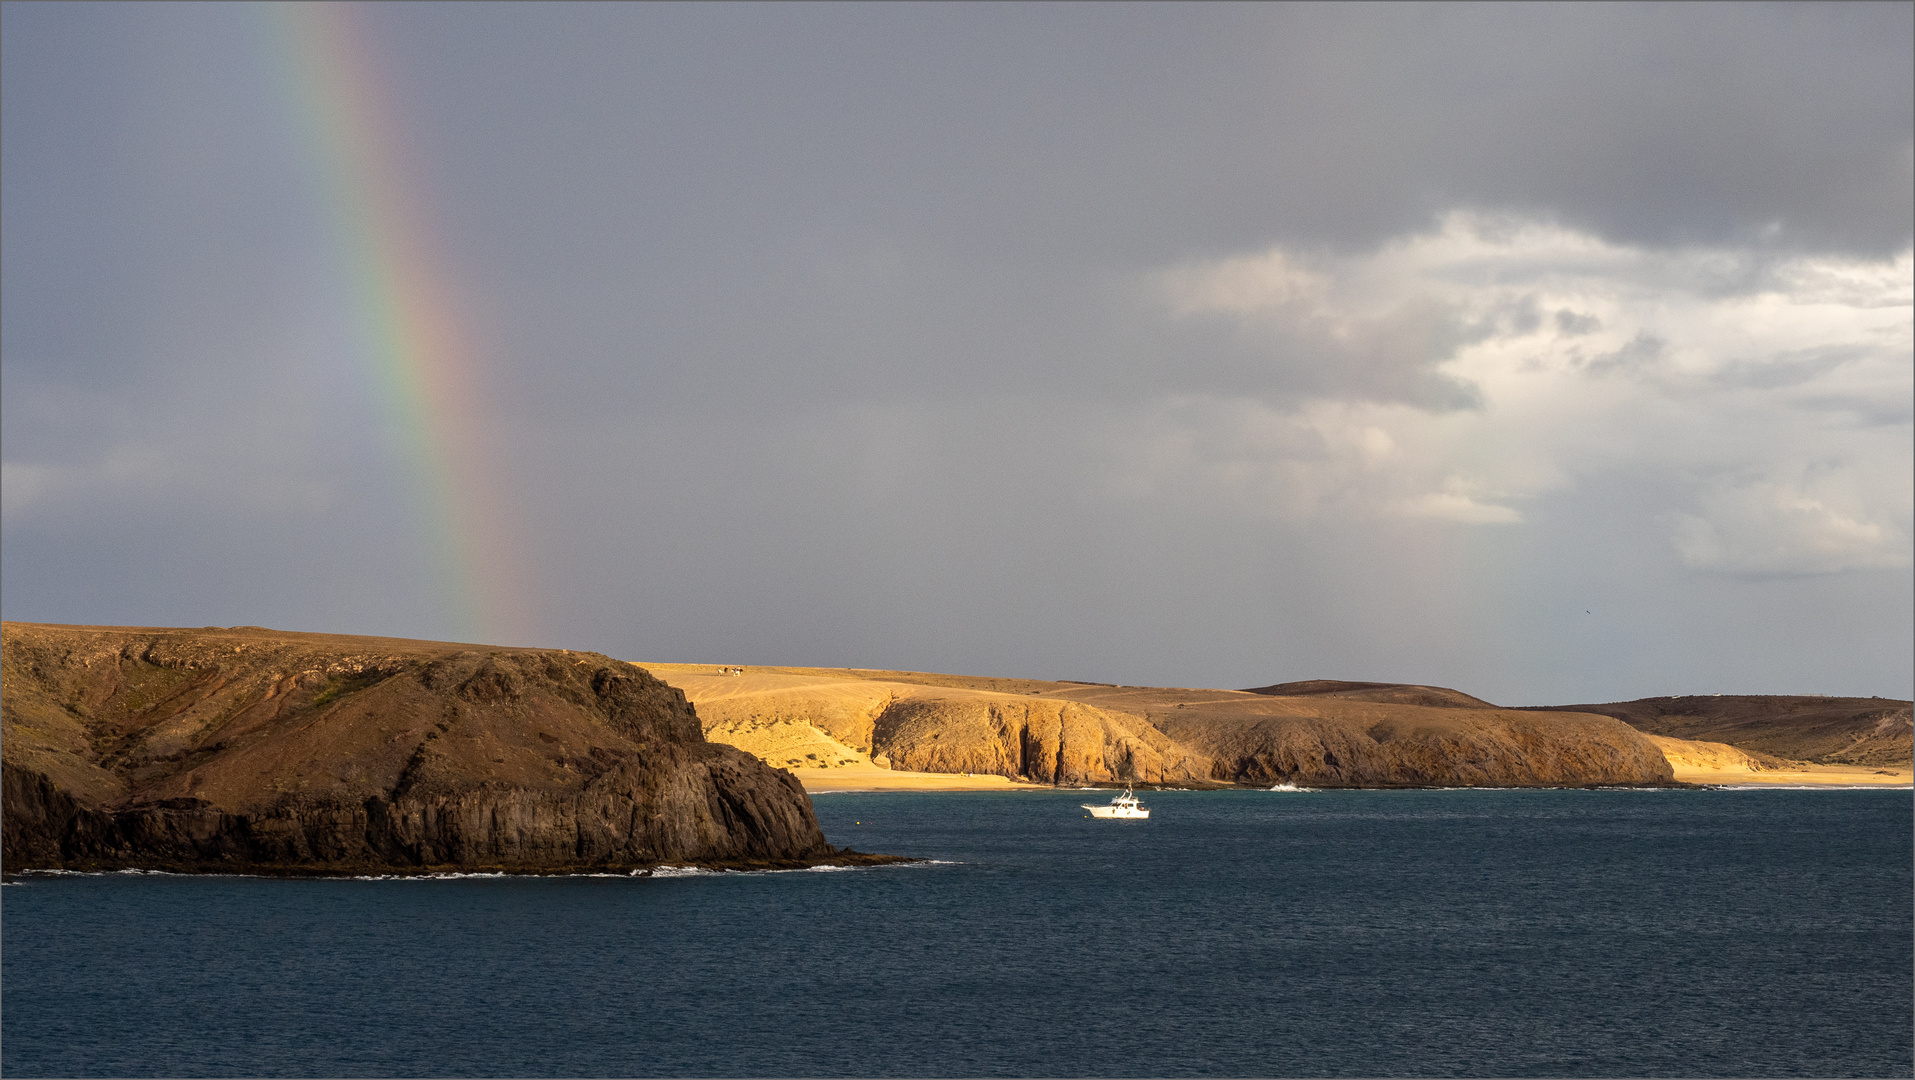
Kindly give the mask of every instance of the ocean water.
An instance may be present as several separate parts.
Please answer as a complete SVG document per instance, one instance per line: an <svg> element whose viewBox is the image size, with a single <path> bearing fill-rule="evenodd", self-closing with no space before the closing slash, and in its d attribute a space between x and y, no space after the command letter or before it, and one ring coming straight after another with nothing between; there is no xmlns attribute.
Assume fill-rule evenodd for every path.
<svg viewBox="0 0 1915 1080"><path fill-rule="evenodd" d="M611 878L325 881L143 875L27 877L0 889L0 1072L26 1076L557 1075L602 1076L1909 1076L1914 1072L1911 794L1906 791L1149 792L1149 822L1090 821L1076 806L1096 793L835 794L815 799L828 836L841 845L927 857L935 863L858 870Z"/></svg>

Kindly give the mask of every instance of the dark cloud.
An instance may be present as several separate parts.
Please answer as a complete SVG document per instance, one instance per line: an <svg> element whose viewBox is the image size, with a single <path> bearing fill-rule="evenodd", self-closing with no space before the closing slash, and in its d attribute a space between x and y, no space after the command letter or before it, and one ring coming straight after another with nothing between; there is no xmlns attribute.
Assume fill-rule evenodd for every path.
<svg viewBox="0 0 1915 1080"><path fill-rule="evenodd" d="M1602 327L1601 320L1592 315L1580 314L1567 309L1560 309L1554 317L1558 330L1566 336L1578 336L1595 332Z"/></svg>
<svg viewBox="0 0 1915 1080"><path fill-rule="evenodd" d="M1587 374L1598 377L1616 374L1639 375L1649 373L1662 362L1667 344L1659 338L1646 332L1640 332L1620 348L1590 358L1581 366Z"/></svg>
<svg viewBox="0 0 1915 1080"><path fill-rule="evenodd" d="M1724 386L1757 389L1775 389L1799 385L1826 374L1845 364L1866 357L1867 350L1857 346L1847 345L1788 351L1761 361L1744 360L1727 363L1714 375L1714 381Z"/></svg>
<svg viewBox="0 0 1915 1080"><path fill-rule="evenodd" d="M1299 421L1320 404L1491 424L1497 400L1444 363L1486 340L1559 332L1617 370L1667 359L1673 332L1532 287L1488 310L1355 279L1401 268L1388 247L1473 210L1479 230L1554 222L1612 252L1724 251L1709 287L1728 297L1794 288L1775 267L1894 256L1912 238L1910 6L369 5L360 10L431 238L477 345L473 371L496 409L497 484L535 541L523 573L546 599L541 640L635 656L985 670L1009 674L1253 685L1286 677L1418 678L1522 700L1724 688L1907 691L1909 572L1893 567L1739 587L1686 571L1669 551L1667 521L1698 497L1663 476L1624 484L1592 463L1514 512L1460 478L1430 474L1451 504L1523 526L1329 515L1275 521L1249 500L1335 456L1353 507L1390 440L1376 417ZM0 135L7 617L72 621L269 623L310 629L452 635L387 417L346 353L335 237L267 19L234 6L6 5ZM1353 292L1305 307L1179 309L1165 274L1278 251ZM1800 406L1906 425L1895 386L1838 386L1832 352L1721 367L1710 387L1800 395ZM1594 590L1656 632L1591 640L1554 617ZM1199 470L1126 495L1124 463L1149 450ZM1801 627L1712 637L1705 607L1740 626ZM1693 294L1705 272L1667 269Z"/></svg>

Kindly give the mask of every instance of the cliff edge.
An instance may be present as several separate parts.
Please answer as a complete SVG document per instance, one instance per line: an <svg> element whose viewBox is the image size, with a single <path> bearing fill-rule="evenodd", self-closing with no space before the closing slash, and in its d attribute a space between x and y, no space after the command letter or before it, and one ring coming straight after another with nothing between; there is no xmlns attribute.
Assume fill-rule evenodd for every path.
<svg viewBox="0 0 1915 1080"><path fill-rule="evenodd" d="M685 695L629 664L596 654L272 631L256 628L159 629L6 623L0 630L0 811L5 869L138 867L243 872L375 872L483 868L518 872L619 871L670 863L739 866L782 866L872 859L828 846L797 779L731 747L706 742Z"/></svg>

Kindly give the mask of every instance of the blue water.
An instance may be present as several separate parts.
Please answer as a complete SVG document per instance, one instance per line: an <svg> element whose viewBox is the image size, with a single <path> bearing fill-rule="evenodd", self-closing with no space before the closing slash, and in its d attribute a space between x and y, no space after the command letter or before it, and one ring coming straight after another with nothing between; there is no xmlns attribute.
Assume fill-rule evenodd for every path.
<svg viewBox="0 0 1915 1080"><path fill-rule="evenodd" d="M1144 823L1086 821L1078 793L822 795L815 802L834 843L935 858L939 864L843 871L629 879L283 880L116 875L27 878L0 890L0 1070L7 1075L692 1075L1909 1076L1914 1072L1911 797L1907 791L1475 791L1266 793L1150 793L1154 818Z"/></svg>

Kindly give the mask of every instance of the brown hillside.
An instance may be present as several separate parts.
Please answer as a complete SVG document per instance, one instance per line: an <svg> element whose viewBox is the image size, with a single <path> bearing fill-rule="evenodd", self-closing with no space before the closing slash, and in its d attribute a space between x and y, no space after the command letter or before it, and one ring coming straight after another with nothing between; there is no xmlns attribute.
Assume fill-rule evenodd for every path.
<svg viewBox="0 0 1915 1080"><path fill-rule="evenodd" d="M1640 733L1613 718L1589 715L1548 717L1496 708L1454 691L1389 684L1302 684L1317 691L1284 698L1256 692L967 678L913 673L753 667L728 676L706 665L646 665L694 701L709 738L762 752L774 763L805 769L872 762L898 769L984 773L1055 784L1122 782L1268 784L1284 780L1320 786L1513 786L1666 783L1674 776L1664 755Z"/></svg>
<svg viewBox="0 0 1915 1080"><path fill-rule="evenodd" d="M4 861L7 868L128 866L303 871L485 866L524 871L638 867L669 862L788 863L833 858L796 779L730 747L708 744L684 695L629 665L597 654L268 631L259 628L180 630L6 623L3 632Z"/></svg>
<svg viewBox="0 0 1915 1080"><path fill-rule="evenodd" d="M1322 694L1292 697L1211 692L1208 696L1141 690L1098 693L1106 708L1127 699L1175 743L1212 759L1215 778L1257 784L1287 781L1314 786L1543 786L1662 783L1673 780L1671 768L1659 750L1631 728L1607 717L1562 715L1540 725L1512 710L1401 703Z"/></svg>
<svg viewBox="0 0 1915 1080"><path fill-rule="evenodd" d="M1602 704L1539 707L1531 711L1569 711L1613 716L1644 732L1687 740L1719 742L1747 751L1818 764L1907 765L1915 758L1915 725L1910 701L1877 698L1759 695L1724 695L1652 698Z"/></svg>
<svg viewBox="0 0 1915 1080"><path fill-rule="evenodd" d="M1382 703L1473 709L1492 709L1497 708L1488 702L1456 690L1422 685L1322 680L1307 680L1251 689L1244 692L1268 696L1289 697L1321 697Z"/></svg>

